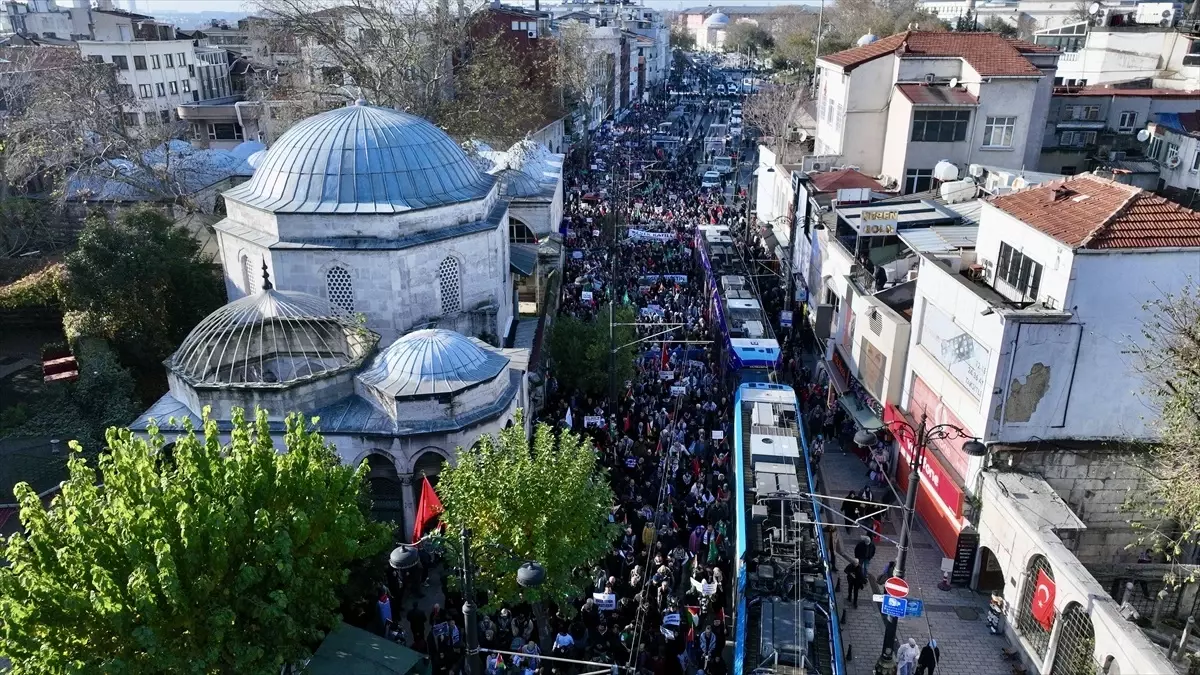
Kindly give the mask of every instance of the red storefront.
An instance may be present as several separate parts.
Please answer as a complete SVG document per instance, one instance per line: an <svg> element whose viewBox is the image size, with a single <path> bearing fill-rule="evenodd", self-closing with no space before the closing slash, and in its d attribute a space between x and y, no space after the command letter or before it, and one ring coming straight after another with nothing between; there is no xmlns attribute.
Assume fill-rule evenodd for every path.
<svg viewBox="0 0 1200 675"><path fill-rule="evenodd" d="M964 515L965 493L960 481L968 466L968 456L955 444L963 441L932 441L924 456L916 504L916 511L932 535L946 557L955 558L959 548L959 539L965 522ZM916 428L922 413L927 417L927 425L949 424L967 429L941 402L939 398L919 377L914 377L910 401L910 414L889 403L884 410L884 423L902 420ZM909 467L913 457L913 439L907 431L896 433L900 454L896 472L899 487L906 488L909 478Z"/></svg>

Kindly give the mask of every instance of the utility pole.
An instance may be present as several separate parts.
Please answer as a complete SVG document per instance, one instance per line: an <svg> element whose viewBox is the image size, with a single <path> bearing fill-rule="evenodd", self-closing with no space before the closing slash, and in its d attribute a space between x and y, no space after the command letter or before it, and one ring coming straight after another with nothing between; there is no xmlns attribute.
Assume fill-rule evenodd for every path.
<svg viewBox="0 0 1200 675"><path fill-rule="evenodd" d="M471 536L471 530L463 526L461 530L461 535L463 574L463 588L465 600L462 609L465 627L467 650L466 658L464 663L466 675L484 675L479 663L478 623L476 616L476 610L474 588L474 572L470 546Z"/></svg>

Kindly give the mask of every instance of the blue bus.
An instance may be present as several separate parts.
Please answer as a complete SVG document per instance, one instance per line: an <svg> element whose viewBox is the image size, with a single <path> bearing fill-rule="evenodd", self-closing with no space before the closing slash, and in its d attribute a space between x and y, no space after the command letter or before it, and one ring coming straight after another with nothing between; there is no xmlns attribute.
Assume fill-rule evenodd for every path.
<svg viewBox="0 0 1200 675"><path fill-rule="evenodd" d="M824 519L816 495L816 482L796 392L789 386L760 382L749 382L739 385L734 400L735 554L733 675L746 675L762 668L777 673L845 675L846 669L836 595L836 563L823 529Z"/></svg>
<svg viewBox="0 0 1200 675"><path fill-rule="evenodd" d="M739 381L773 382L773 375L780 365L782 352L773 332L770 320L757 297L731 237L727 226L707 225L696 228L695 247L704 275L710 322L719 335L722 370L737 375Z"/></svg>

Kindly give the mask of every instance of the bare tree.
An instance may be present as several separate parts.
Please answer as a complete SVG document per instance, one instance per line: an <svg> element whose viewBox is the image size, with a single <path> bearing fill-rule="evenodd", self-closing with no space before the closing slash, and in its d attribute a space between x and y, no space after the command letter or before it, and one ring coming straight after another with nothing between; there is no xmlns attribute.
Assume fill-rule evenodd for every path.
<svg viewBox="0 0 1200 675"><path fill-rule="evenodd" d="M798 119L801 106L810 99L810 88L800 84L779 82L762 87L746 101L744 109L744 119L748 125L759 130L769 146L782 156L787 152L789 134Z"/></svg>
<svg viewBox="0 0 1200 675"><path fill-rule="evenodd" d="M593 38L591 26L577 21L566 21L559 25L557 37L556 75L567 97L583 111L586 129L593 122L592 111L603 98L610 83L611 69L607 54L601 47L598 40Z"/></svg>

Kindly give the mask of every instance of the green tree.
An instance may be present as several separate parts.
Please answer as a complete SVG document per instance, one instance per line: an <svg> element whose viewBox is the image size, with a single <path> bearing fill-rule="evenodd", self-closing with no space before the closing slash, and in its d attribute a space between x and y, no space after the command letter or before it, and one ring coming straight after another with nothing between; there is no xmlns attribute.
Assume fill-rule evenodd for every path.
<svg viewBox="0 0 1200 675"><path fill-rule="evenodd" d="M745 21L740 21L730 25L726 32L723 45L726 52L747 52L751 54L757 54L765 52L771 48L774 43L771 34L753 22Z"/></svg>
<svg viewBox="0 0 1200 675"><path fill-rule="evenodd" d="M171 446L155 428L147 441L122 428L108 430L108 453L93 467L75 453L69 461L70 477L47 509L26 483L16 487L25 533L9 538L2 557L10 564L0 570L0 652L12 660L14 674L31 673L235 673L276 675L283 664L303 659L337 619L338 596L353 561L381 553L389 544L389 528L369 521L362 497L365 470L342 465L330 446L296 414L286 419L285 454L276 450L264 410L251 422L235 409L230 443L223 444L215 421L204 418L202 439L189 428Z"/></svg>
<svg viewBox="0 0 1200 675"><path fill-rule="evenodd" d="M441 517L453 544L446 547L452 559L458 556L460 527L472 530L472 556L477 569L476 588L492 592L491 603L552 600L564 611L571 611L571 602L591 583L586 572L610 550L618 529L607 520L614 497L589 440L566 430L557 433L546 423L536 426L531 445L525 432L522 414L518 414L516 423L495 436L483 435L471 449L459 449L457 465L443 470L437 487L445 510ZM546 569L546 583L538 589L524 589L516 584L516 571L522 560L536 560Z"/></svg>
<svg viewBox="0 0 1200 675"><path fill-rule="evenodd" d="M684 51L694 51L695 47L695 38L691 33L681 26L673 26L670 32L670 46L674 49Z"/></svg>
<svg viewBox="0 0 1200 675"><path fill-rule="evenodd" d="M90 217L75 249L65 260L66 282L62 286L62 304L67 311L68 336L88 335L108 338L121 348L126 359L142 367L152 367L168 355L200 320L224 303L225 294L218 268L201 250L195 238L158 212L145 209L124 213L115 223L100 215Z"/></svg>
<svg viewBox="0 0 1200 675"><path fill-rule="evenodd" d="M991 16L981 25L984 31L997 33L1009 38L1016 38L1019 32L1018 27L996 16Z"/></svg>
<svg viewBox="0 0 1200 675"><path fill-rule="evenodd" d="M609 309L605 304L594 320L588 321L564 315L557 318L551 328L548 345L548 353L553 362L553 371L561 389L581 391L590 395L604 395L609 387L610 356ZM634 375L635 348L627 346L616 353L615 379L619 386ZM613 343L618 349L636 340L634 328L628 325L613 326ZM617 324L629 324L635 322L636 314L631 306L618 305L615 316Z"/></svg>

